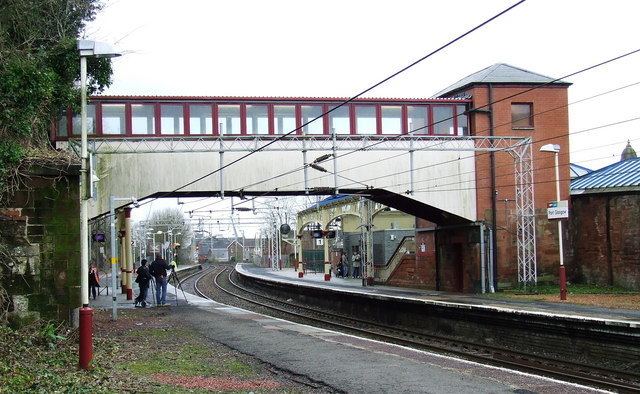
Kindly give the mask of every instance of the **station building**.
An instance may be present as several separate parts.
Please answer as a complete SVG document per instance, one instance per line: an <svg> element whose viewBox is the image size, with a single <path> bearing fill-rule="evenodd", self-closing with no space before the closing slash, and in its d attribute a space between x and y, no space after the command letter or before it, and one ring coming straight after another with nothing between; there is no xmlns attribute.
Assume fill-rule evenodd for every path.
<svg viewBox="0 0 640 394"><path fill-rule="evenodd" d="M295 135L352 142L359 138L387 140L408 134L439 137L510 136L531 138L536 255L538 277L556 277L558 262L557 226L546 219L547 202L555 200L554 156L538 150L544 144L557 144L561 146L560 163L561 199L567 199L570 179L567 97L569 83L505 64L496 64L464 78L428 99L359 98L326 114L346 99L338 98L265 97L202 97L96 96L91 98L88 108L89 138L107 140L125 139L150 141L172 138L188 143L189 139L260 138L275 138L296 129ZM446 169L458 178L471 171L471 179L454 182L431 195L437 208L412 203L407 199L398 199L393 207L415 216L415 259L399 264L394 275L398 282L441 290L470 292L477 291L487 282L493 287L515 285L518 280L518 221L522 218L515 205L516 196L514 160L508 152L475 152L472 165L460 164L457 170ZM80 135L80 117L68 109L52 129L52 139L59 148ZM486 268L481 263L481 244L480 224L491 230L491 261ZM444 154L431 152L427 159L437 162ZM461 219L439 222L433 217ZM420 169L423 174L439 175ZM319 121L307 123L320 115ZM395 201L384 201L390 207Z"/></svg>

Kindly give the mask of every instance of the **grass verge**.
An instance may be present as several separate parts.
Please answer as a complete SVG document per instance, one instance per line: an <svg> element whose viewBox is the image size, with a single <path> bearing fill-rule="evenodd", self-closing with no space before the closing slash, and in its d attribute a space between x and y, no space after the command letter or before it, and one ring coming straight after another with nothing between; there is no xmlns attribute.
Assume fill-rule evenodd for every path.
<svg viewBox="0 0 640 394"><path fill-rule="evenodd" d="M94 357L91 371L77 370L77 332L45 322L38 322L17 331L0 325L0 393L33 392L114 393L123 392L186 393L223 392L302 392L306 390L298 384L270 370L260 362L226 347L212 342L185 327L175 328L166 311L152 310L122 310L117 321L111 321L109 312L97 311L94 318Z"/></svg>

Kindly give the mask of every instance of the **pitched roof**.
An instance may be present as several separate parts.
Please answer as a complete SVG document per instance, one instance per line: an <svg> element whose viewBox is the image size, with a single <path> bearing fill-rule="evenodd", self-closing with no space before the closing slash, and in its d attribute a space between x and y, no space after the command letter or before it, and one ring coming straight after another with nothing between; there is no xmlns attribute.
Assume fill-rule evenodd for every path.
<svg viewBox="0 0 640 394"><path fill-rule="evenodd" d="M606 192L633 191L640 191L640 157L633 159L629 159L615 163L598 170L593 171L583 176L577 178L571 181L571 194Z"/></svg>
<svg viewBox="0 0 640 394"><path fill-rule="evenodd" d="M506 84L504 83L527 84L543 84L550 83L560 85L570 85L570 83L550 77L546 76L530 71L503 63L498 63L471 74L464 78L458 81L434 95L434 97L442 97L473 84L483 83Z"/></svg>
<svg viewBox="0 0 640 394"><path fill-rule="evenodd" d="M570 173L571 179L573 179L587 174L593 171L593 170L587 168L574 163L570 163Z"/></svg>

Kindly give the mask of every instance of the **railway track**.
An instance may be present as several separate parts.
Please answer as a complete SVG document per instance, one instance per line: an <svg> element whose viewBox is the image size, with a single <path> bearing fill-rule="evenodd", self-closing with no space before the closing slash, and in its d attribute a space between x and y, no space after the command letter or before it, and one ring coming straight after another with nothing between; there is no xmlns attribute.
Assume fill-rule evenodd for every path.
<svg viewBox="0 0 640 394"><path fill-rule="evenodd" d="M355 318L274 297L264 293L243 287L234 281L232 277L234 271L232 267L217 267L203 273L195 280L194 289L199 296L211 299L202 285L203 279L213 276L212 285L227 296L226 301L235 299L244 304L236 305L249 309L246 305L253 305L259 312L306 324L362 336L386 342L393 343L417 349L450 355L468 360L559 379L615 392L640 392L640 375L587 365L515 352L500 348L431 335Z"/></svg>

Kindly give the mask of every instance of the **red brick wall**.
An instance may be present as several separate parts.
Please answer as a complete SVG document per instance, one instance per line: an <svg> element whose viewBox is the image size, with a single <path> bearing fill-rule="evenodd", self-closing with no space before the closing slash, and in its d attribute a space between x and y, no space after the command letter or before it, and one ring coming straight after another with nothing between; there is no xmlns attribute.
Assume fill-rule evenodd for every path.
<svg viewBox="0 0 640 394"><path fill-rule="evenodd" d="M435 232L422 232L416 231L415 238L416 249L415 258L415 262L417 267L416 272L419 278L421 284L430 289L436 289L436 257ZM424 219L416 218L416 229L422 229L434 227L434 224ZM424 244L424 252L422 252L421 245Z"/></svg>
<svg viewBox="0 0 640 394"><path fill-rule="evenodd" d="M479 290L480 281L479 245L476 240L478 229L474 226L461 228L452 230L442 229L436 231L416 231L416 251L415 268L407 266L404 272L397 268L398 274L404 281L413 274L415 283L430 289L454 292L474 292ZM426 229L434 227L433 223L417 217L416 222L416 229ZM425 252L421 250L421 244L425 244Z"/></svg>
<svg viewBox="0 0 640 394"><path fill-rule="evenodd" d="M570 235L573 247L573 265L568 267L572 280L603 285L609 285L613 284L640 291L640 194L616 194L608 193L572 196L572 210L570 218Z"/></svg>
<svg viewBox="0 0 640 394"><path fill-rule="evenodd" d="M418 287L433 288L429 285L425 282L430 276L433 277L433 273L428 271L425 265L417 263L415 254L406 254L402 259L399 264L385 284L387 285L396 286Z"/></svg>
<svg viewBox="0 0 640 394"><path fill-rule="evenodd" d="M534 141L532 145L535 206L538 218L546 218L546 203L556 199L554 164L554 154L539 152L540 146L551 143L559 144L561 148L559 159L561 199L567 199L569 194L569 165L568 112L566 107L555 109L567 104L567 86L543 87L501 102L495 102L517 93L522 92L532 86L494 85L492 94L494 135L531 137ZM498 276L499 281L517 283L517 268L514 161L508 153L497 152L495 156L496 187L497 245ZM489 154L479 152L476 156L477 203L477 219L491 222L491 201L492 195L490 173ZM550 271L555 262L548 260L552 250L557 251L557 235L547 229L547 223L537 224L538 271ZM534 124L532 130L514 130L511 126L511 103L533 102L533 114L542 113L534 116ZM475 113L470 116L472 134L489 136L489 115L485 113ZM473 98L473 107L478 107L488 103L488 86L478 85L468 90Z"/></svg>

